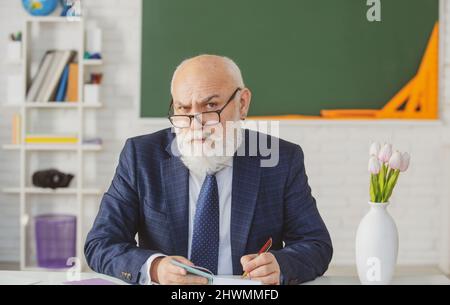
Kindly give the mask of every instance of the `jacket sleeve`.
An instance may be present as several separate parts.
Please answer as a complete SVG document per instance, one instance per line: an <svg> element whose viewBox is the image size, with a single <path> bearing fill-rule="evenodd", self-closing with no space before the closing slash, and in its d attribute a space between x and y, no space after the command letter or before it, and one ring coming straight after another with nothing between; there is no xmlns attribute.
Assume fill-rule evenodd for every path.
<svg viewBox="0 0 450 305"><path fill-rule="evenodd" d="M326 271L331 260L333 251L330 236L316 206L316 201L312 195L305 170L303 153L300 147L296 144L296 148L291 155L291 159L290 171L285 188L284 205L284 235L283 239L285 246L283 249L271 251L276 258L280 266L283 284L298 284L303 282L310 281L321 275Z"/></svg>
<svg viewBox="0 0 450 305"><path fill-rule="evenodd" d="M99 211L92 228L87 237L84 249L86 259L88 264L94 271L116 277L132 284L137 284L139 280L140 270L150 256L156 253L155 251L139 248L135 239L138 230L140 209L138 193L137 191L135 150L133 142L130 138L126 143L120 155L119 162L110 187L103 197L101 202Z"/></svg>

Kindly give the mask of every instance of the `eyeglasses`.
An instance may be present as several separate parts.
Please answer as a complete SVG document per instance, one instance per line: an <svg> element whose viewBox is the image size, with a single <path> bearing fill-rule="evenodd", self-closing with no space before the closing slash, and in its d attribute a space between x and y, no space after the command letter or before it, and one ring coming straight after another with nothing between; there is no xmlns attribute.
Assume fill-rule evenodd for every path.
<svg viewBox="0 0 450 305"><path fill-rule="evenodd" d="M221 120L221 114L224 109L232 102L236 95L242 88L237 88L226 103L221 109L215 111L211 111L203 112L197 114L191 115L171 115L171 112L173 104L173 99L171 102L169 110L168 118L172 125L177 128L186 128L190 127L194 118L200 123L204 126L213 126L219 124Z"/></svg>

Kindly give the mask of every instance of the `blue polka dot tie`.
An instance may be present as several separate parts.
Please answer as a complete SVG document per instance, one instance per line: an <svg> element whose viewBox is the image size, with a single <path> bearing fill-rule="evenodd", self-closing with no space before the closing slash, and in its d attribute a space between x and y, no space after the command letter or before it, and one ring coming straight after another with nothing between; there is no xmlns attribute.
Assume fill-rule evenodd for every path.
<svg viewBox="0 0 450 305"><path fill-rule="evenodd" d="M191 261L197 266L203 267L208 269L215 274L217 274L219 245L219 199L217 182L215 175L207 175L204 181L200 191L196 207L191 248Z"/></svg>

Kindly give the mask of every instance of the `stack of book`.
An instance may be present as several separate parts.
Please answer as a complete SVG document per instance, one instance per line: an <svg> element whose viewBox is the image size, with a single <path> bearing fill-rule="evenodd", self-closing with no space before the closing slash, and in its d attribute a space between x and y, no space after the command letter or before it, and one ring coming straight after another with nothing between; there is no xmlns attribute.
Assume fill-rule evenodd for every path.
<svg viewBox="0 0 450 305"><path fill-rule="evenodd" d="M77 144L78 142L78 138L77 136L69 135L26 135L25 138L25 143L28 144Z"/></svg>
<svg viewBox="0 0 450 305"><path fill-rule="evenodd" d="M52 50L47 52L44 56L27 92L27 102L67 102L78 102L78 64L72 62L76 55L76 52L71 50L63 51L56 51Z"/></svg>

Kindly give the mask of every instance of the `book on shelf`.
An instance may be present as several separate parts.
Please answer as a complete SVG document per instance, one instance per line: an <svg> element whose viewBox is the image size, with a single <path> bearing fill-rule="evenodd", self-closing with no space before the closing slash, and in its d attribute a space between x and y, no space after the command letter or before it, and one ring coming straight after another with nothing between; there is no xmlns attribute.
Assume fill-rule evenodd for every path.
<svg viewBox="0 0 450 305"><path fill-rule="evenodd" d="M55 100L57 102L64 102L65 100L66 95L67 91L67 87L69 71L69 67L70 66L66 65L59 84Z"/></svg>
<svg viewBox="0 0 450 305"><path fill-rule="evenodd" d="M13 116L12 121L12 144L15 145L21 144L21 116L19 113L15 113Z"/></svg>
<svg viewBox="0 0 450 305"><path fill-rule="evenodd" d="M49 69L45 75L37 96L35 101L40 102L45 102L44 97L44 96L49 89L51 84L51 80L53 77L59 61L61 57L60 55L62 55L60 53L55 51L52 57L52 60L50 64Z"/></svg>
<svg viewBox="0 0 450 305"><path fill-rule="evenodd" d="M78 78L79 68L77 63L73 63L69 64L69 72L67 90L67 94L66 101L71 102L77 102L78 100Z"/></svg>
<svg viewBox="0 0 450 305"><path fill-rule="evenodd" d="M67 85L64 80L66 68L72 61L75 58L76 52L71 50L61 51L52 50L47 52L44 56L28 91L26 101L29 102L46 102L55 101L58 97L62 102L67 90Z"/></svg>
<svg viewBox="0 0 450 305"><path fill-rule="evenodd" d="M26 99L27 102L32 102L36 100L45 77L47 75L48 71L53 59L54 53L53 51L48 51L44 56L44 57L38 69L36 74L31 83L31 86L29 87Z"/></svg>
<svg viewBox="0 0 450 305"><path fill-rule="evenodd" d="M76 144L79 142L77 136L69 135L48 135L39 134L35 135L26 135L25 138L25 143L28 144Z"/></svg>

